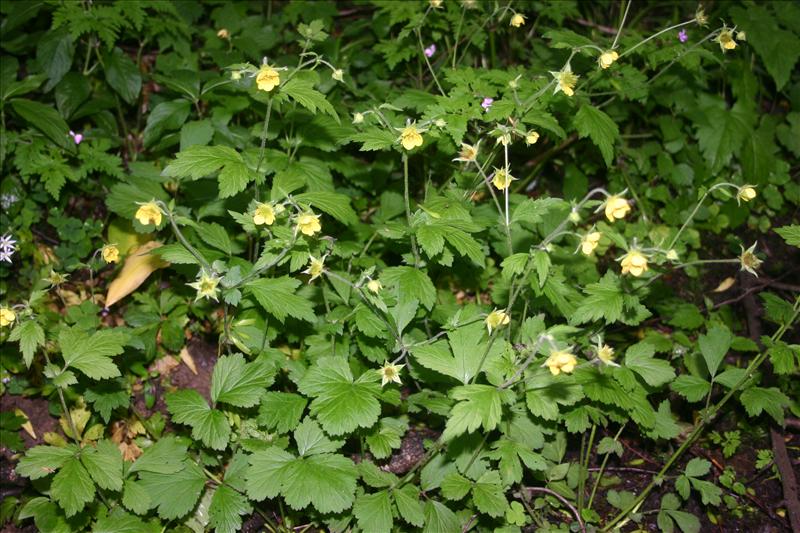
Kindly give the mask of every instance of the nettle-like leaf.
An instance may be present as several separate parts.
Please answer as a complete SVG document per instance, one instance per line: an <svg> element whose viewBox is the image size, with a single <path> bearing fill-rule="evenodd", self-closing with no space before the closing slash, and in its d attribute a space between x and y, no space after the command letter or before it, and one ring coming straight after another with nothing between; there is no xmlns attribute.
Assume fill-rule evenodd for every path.
<svg viewBox="0 0 800 533"><path fill-rule="evenodd" d="M180 470L169 473L146 471L140 472L138 484L142 490L149 498L148 508L157 507L158 514L162 519L173 520L183 516L190 512L195 506L205 485L206 477L201 467L191 460L182 461Z"/></svg>
<svg viewBox="0 0 800 533"><path fill-rule="evenodd" d="M297 426L308 402L308 400L302 396L297 394L274 391L270 391L263 394L259 411L258 423L268 429L277 431L282 434Z"/></svg>
<svg viewBox="0 0 800 533"><path fill-rule="evenodd" d="M316 319L311 302L304 298L295 294L296 289L300 286L301 282L288 276L277 278L263 278L247 283L246 288L256 299L263 308L282 322L289 316L313 323Z"/></svg>
<svg viewBox="0 0 800 533"><path fill-rule="evenodd" d="M218 176L220 197L224 198L232 196L244 190L249 183L257 177L255 171L249 167L240 153L230 147L222 146L197 146L191 146L177 154L176 159L164 169L163 174L170 177L181 178L188 178L196 180L219 172Z"/></svg>
<svg viewBox="0 0 800 533"><path fill-rule="evenodd" d="M117 377L121 375L116 365L112 362L111 357L122 353L124 343L126 338L124 333L114 329L98 331L90 335L76 326L63 329L59 335L59 343L65 363L65 368L76 368L89 377L96 380Z"/></svg>
<svg viewBox="0 0 800 533"><path fill-rule="evenodd" d="M201 441L204 445L217 450L224 450L227 446L231 430L229 421L223 412L210 407L204 398L195 389L187 389L165 395L167 406L175 422L192 426L192 437Z"/></svg>
<svg viewBox="0 0 800 533"><path fill-rule="evenodd" d="M497 426L502 417L502 406L513 402L514 395L511 391L500 389L494 386L474 384L456 387L451 390L450 396L460 401L453 406L441 439L447 441L466 432L473 432L480 427L485 431L491 431Z"/></svg>
<svg viewBox="0 0 800 533"><path fill-rule="evenodd" d="M248 363L240 353L218 358L212 375L211 390L211 399L213 403L220 402L240 407L252 407L258 403L262 394L272 383L274 374L272 370L267 367L265 363L258 361Z"/></svg>
<svg viewBox="0 0 800 533"><path fill-rule="evenodd" d="M613 157L613 146L614 142L619 136L619 129L616 123L604 112L597 108L590 105L582 105L575 116L574 123L577 130L581 138L589 137L592 141L600 150L606 165L610 167Z"/></svg>
<svg viewBox="0 0 800 533"><path fill-rule="evenodd" d="M45 334L43 328L34 320L25 320L16 325L9 335L9 340L19 342L20 347L26 367L30 368L36 349L45 344Z"/></svg>
<svg viewBox="0 0 800 533"><path fill-rule="evenodd" d="M337 357L325 357L319 359L307 372L299 384L300 392L313 398L310 407L311 413L317 417L325 430L332 435L340 435L351 432L359 427L369 428L377 421L380 414L380 405L376 397L380 394L380 387L377 381L379 377L377 372L369 371L355 380L346 359Z"/></svg>
<svg viewBox="0 0 800 533"><path fill-rule="evenodd" d="M625 366L640 375L643 380L649 385L653 387L658 387L670 382L675 378L675 371L669 363L670 362L654 357L655 351L654 347L650 343L640 342L628 348L625 357Z"/></svg>

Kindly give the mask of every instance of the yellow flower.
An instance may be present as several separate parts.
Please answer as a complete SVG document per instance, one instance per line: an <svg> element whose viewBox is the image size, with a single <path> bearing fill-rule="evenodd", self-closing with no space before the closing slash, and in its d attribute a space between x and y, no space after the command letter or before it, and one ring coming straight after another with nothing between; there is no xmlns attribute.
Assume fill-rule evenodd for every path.
<svg viewBox="0 0 800 533"><path fill-rule="evenodd" d="M487 315L485 321L489 334L491 334L493 330L510 323L510 316L502 310L495 309Z"/></svg>
<svg viewBox="0 0 800 533"><path fill-rule="evenodd" d="M343 70L341 69L334 69L332 73L332 79L337 80L335 81L343 82Z"/></svg>
<svg viewBox="0 0 800 533"><path fill-rule="evenodd" d="M666 259L674 262L679 260L678 252L674 249L670 249L666 254Z"/></svg>
<svg viewBox="0 0 800 533"><path fill-rule="evenodd" d="M627 274L629 273L635 277L638 277L649 270L647 257L637 250L631 250L623 257L621 262L622 270L622 274Z"/></svg>
<svg viewBox="0 0 800 533"><path fill-rule="evenodd" d="M492 182L499 190L504 190L508 188L512 182L512 181L517 180L505 169L496 169Z"/></svg>
<svg viewBox="0 0 800 533"><path fill-rule="evenodd" d="M237 70L233 71L231 71L231 80L236 81L240 80L242 77L242 72Z"/></svg>
<svg viewBox="0 0 800 533"><path fill-rule="evenodd" d="M438 9L436 8L441 8L443 0L429 0L429 4L431 8Z"/></svg>
<svg viewBox="0 0 800 533"><path fill-rule="evenodd" d="M581 250L584 255L591 255L598 245L600 239L602 235L601 232L594 231L589 233L582 237L580 245Z"/></svg>
<svg viewBox="0 0 800 533"><path fill-rule="evenodd" d="M389 363L385 361L385 362L382 368L377 371L381 377L381 383L382 387L388 383L393 382L401 384L401 380L399 375L401 369L405 366L404 364L396 365Z"/></svg>
<svg viewBox="0 0 800 533"><path fill-rule="evenodd" d="M556 72L551 71L550 74L554 77L557 82L554 94L556 94L560 91L569 96L573 96L575 86L579 77L579 76L571 72L571 67L568 63L563 70Z"/></svg>
<svg viewBox="0 0 800 533"><path fill-rule="evenodd" d="M452 160L454 161L471 162L476 160L478 154L480 141L475 145L470 145L465 143L461 143L461 148L459 153L459 157Z"/></svg>
<svg viewBox="0 0 800 533"><path fill-rule="evenodd" d="M58 273L51 269L50 273L47 278L42 279L47 282L52 286L58 287L67 281L69 276L68 274L64 274Z"/></svg>
<svg viewBox="0 0 800 533"><path fill-rule="evenodd" d="M706 15L702 6L698 6L695 16L695 20L698 25L703 26L707 25L708 19Z"/></svg>
<svg viewBox="0 0 800 533"><path fill-rule="evenodd" d="M134 217L143 225L147 225L152 224L157 226L161 224L162 220L162 213L160 207L153 201L151 201L140 205Z"/></svg>
<svg viewBox="0 0 800 533"><path fill-rule="evenodd" d="M737 45L733 35L733 31L725 27L723 27L718 36L716 40L719 44L722 51L724 52L735 49Z"/></svg>
<svg viewBox="0 0 800 533"><path fill-rule="evenodd" d="M534 131L530 131L526 134L525 141L526 145L531 145L536 143L539 139L540 135L538 132Z"/></svg>
<svg viewBox="0 0 800 533"><path fill-rule="evenodd" d="M736 40L741 41L746 41L746 32L742 31L738 31L736 34Z"/></svg>
<svg viewBox="0 0 800 533"><path fill-rule="evenodd" d="M309 282L312 281L322 275L324 268L324 259L318 259L310 255L309 256L309 265L307 269L302 272L311 276L310 277Z"/></svg>
<svg viewBox="0 0 800 533"><path fill-rule="evenodd" d="M304 235L311 236L320 231L321 231L320 215L316 215L309 212L298 216L297 221L297 227Z"/></svg>
<svg viewBox="0 0 800 533"><path fill-rule="evenodd" d="M255 225L272 225L275 220L275 211L272 205L267 203L258 203L254 212L253 221Z"/></svg>
<svg viewBox="0 0 800 533"><path fill-rule="evenodd" d="M405 150L410 150L423 144L423 140L422 136L417 130L415 125L410 125L403 129L402 128L399 139Z"/></svg>
<svg viewBox="0 0 800 533"><path fill-rule="evenodd" d="M267 92L271 91L280 84L280 75L277 70L267 65L263 65L259 70L256 79L258 89Z"/></svg>
<svg viewBox="0 0 800 533"><path fill-rule="evenodd" d="M609 364L614 365L614 360L615 356L614 353L614 349L606 344L601 345L603 346L598 346L597 351L597 356L599 360L608 365Z"/></svg>
<svg viewBox="0 0 800 533"><path fill-rule="evenodd" d="M381 282L378 280L370 280L366 285L368 290L373 293L378 294L383 287Z"/></svg>
<svg viewBox="0 0 800 533"><path fill-rule="evenodd" d="M356 112L355 114L354 112L352 123L355 124L359 124L363 123L364 119L364 115L360 112Z"/></svg>
<svg viewBox="0 0 800 533"><path fill-rule="evenodd" d="M598 59L598 63L602 69L606 69L610 67L619 57L618 52L611 50L603 52Z"/></svg>
<svg viewBox="0 0 800 533"><path fill-rule="evenodd" d="M757 277L759 276L756 271L763 262L755 255L756 242L753 245L746 250L742 248L742 252L740 256L740 265L741 269L750 273Z"/></svg>
<svg viewBox="0 0 800 533"><path fill-rule="evenodd" d="M510 26L517 28L521 27L521 26L525 25L525 16L519 13L514 13L510 20Z"/></svg>
<svg viewBox="0 0 800 533"><path fill-rule="evenodd" d="M577 360L573 354L566 350L563 351L557 350L552 352L544 364L550 371L553 376L559 375L561 373L571 373L577 365Z"/></svg>
<svg viewBox="0 0 800 533"><path fill-rule="evenodd" d="M209 275L205 270L202 270L199 278L196 282L187 284L189 286L193 288L197 291L195 301L204 298L212 299L217 301L218 285L221 279L213 274Z"/></svg>
<svg viewBox="0 0 800 533"><path fill-rule="evenodd" d="M616 219L623 219L631 209L630 205L626 199L617 195L610 195L605 202L605 215L610 222L612 222Z"/></svg>
<svg viewBox="0 0 800 533"><path fill-rule="evenodd" d="M737 194L737 202L740 203L741 201L748 202L756 197L757 193L754 186L749 185L745 185L740 187Z"/></svg>
<svg viewBox="0 0 800 533"><path fill-rule="evenodd" d="M120 252L116 245L111 244L103 246L101 250L101 254L104 260L108 263L115 263L119 261Z"/></svg>
<svg viewBox="0 0 800 533"><path fill-rule="evenodd" d="M4 327L12 325L16 319L16 313L10 308L4 306L0 306L0 326Z"/></svg>
<svg viewBox="0 0 800 533"><path fill-rule="evenodd" d="M216 35L220 38L223 39L229 39L230 35L227 29L223 28L218 31Z"/></svg>

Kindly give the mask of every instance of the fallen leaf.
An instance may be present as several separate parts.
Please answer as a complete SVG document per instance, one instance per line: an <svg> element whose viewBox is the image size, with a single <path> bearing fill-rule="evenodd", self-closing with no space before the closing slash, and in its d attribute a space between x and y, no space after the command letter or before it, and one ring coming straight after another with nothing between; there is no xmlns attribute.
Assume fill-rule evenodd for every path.
<svg viewBox="0 0 800 533"><path fill-rule="evenodd" d="M163 357L158 359L150 366L149 370L156 372L162 376L168 376L174 368L175 368L180 364L178 360L174 357L170 355L167 355Z"/></svg>
<svg viewBox="0 0 800 533"><path fill-rule="evenodd" d="M31 423L29 418L24 411L18 408L14 410L16 415L25 419L25 422L21 426L23 430L34 439L38 438Z"/></svg>
<svg viewBox="0 0 800 533"><path fill-rule="evenodd" d="M193 374L197 375L197 371L195 363L193 358L186 347L183 347L179 354L180 358L183 362L190 370Z"/></svg>
<svg viewBox="0 0 800 533"><path fill-rule="evenodd" d="M716 293L723 292L731 288L735 283L735 278L731 277L727 277L712 291Z"/></svg>
<svg viewBox="0 0 800 533"><path fill-rule="evenodd" d="M109 307L134 291L157 269L170 265L157 256L149 253L164 244L157 241L151 241L131 251L117 277L110 283L106 297L106 307Z"/></svg>

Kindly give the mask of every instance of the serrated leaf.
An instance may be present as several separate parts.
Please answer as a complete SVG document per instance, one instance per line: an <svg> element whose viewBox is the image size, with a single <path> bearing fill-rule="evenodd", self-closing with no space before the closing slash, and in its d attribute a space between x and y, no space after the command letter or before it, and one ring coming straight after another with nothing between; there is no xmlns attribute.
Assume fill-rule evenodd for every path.
<svg viewBox="0 0 800 533"><path fill-rule="evenodd" d="M499 389L495 386L474 384L456 387L451 390L450 396L459 401L452 409L441 438L447 441L466 432L473 432L480 427L487 432L493 430L502 419L502 404L510 402L513 397L511 391Z"/></svg>
<svg viewBox="0 0 800 533"><path fill-rule="evenodd" d="M376 493L360 495L356 500L353 509L353 513L363 531L367 532L382 533L387 533L391 532L393 525L393 520L391 507L391 503L388 491L384 490Z"/></svg>
<svg viewBox="0 0 800 533"><path fill-rule="evenodd" d="M271 391L265 393L261 399L261 404L259 410L258 423L264 426L268 429L273 429L281 434L288 432L292 428L296 427L308 402L307 399L297 394Z"/></svg>
<svg viewBox="0 0 800 533"><path fill-rule="evenodd" d="M705 110L704 121L697 127L697 136L700 149L712 172L716 172L729 163L733 155L738 152L747 136L751 132L752 114L745 109L742 103L738 102L732 109L727 109L715 107Z"/></svg>
<svg viewBox="0 0 800 533"><path fill-rule="evenodd" d="M362 143L360 151L374 151L385 150L392 147L395 143L397 139L397 135L384 129L374 128L369 128L367 131L355 133L351 136L349 140Z"/></svg>
<svg viewBox="0 0 800 533"><path fill-rule="evenodd" d="M380 393L380 386L372 379L377 379L377 372L372 376L363 376L355 382L346 359L335 357L324 357L317 360L316 364L308 370L299 384L300 392L315 399L310 404L310 412L317 417L325 430L332 435L339 435L351 432L358 427L371 427L377 420L380 414L380 405L376 398Z"/></svg>
<svg viewBox="0 0 800 533"><path fill-rule="evenodd" d="M122 501L124 507L140 515L146 514L148 510L154 506L146 489L138 482L131 479L126 479L124 483Z"/></svg>
<svg viewBox="0 0 800 533"><path fill-rule="evenodd" d="M780 390L774 387L767 388L755 387L751 387L742 392L739 399L749 416L756 416L760 415L762 411L766 412L776 420L779 425L783 425L784 419L784 409L791 404L790 399Z"/></svg>
<svg viewBox="0 0 800 533"><path fill-rule="evenodd" d="M120 383L116 382L110 382L114 384L112 388L107 389L97 388L87 389L84 395L84 399L89 403L93 404L93 406L101 415L106 423L109 421L113 410L119 407L128 407L130 399L130 393L125 389L120 390Z"/></svg>
<svg viewBox="0 0 800 533"><path fill-rule="evenodd" d="M166 520L173 520L183 516L190 512L195 506L205 485L206 478L201 468L190 460L185 460L182 469L176 472L167 474L152 472L141 472L139 484L149 496L153 505L157 505L159 517Z"/></svg>
<svg viewBox="0 0 800 533"><path fill-rule="evenodd" d="M16 113L32 126L39 130L47 137L60 147L69 150L73 148L70 145L72 142L69 136L69 127L64 120L55 109L50 106L30 100L22 99L13 99L8 102Z"/></svg>
<svg viewBox="0 0 800 533"><path fill-rule="evenodd" d="M27 368L31 366L36 349L40 346L44 345L45 339L44 329L34 320L25 320L16 325L9 335L9 340L14 341L19 341L20 350L23 355L23 360Z"/></svg>
<svg viewBox="0 0 800 533"><path fill-rule="evenodd" d="M592 141L599 149L607 166L610 166L613 158L613 149L614 141L619 137L619 130L617 124L604 112L597 108L590 105L582 105L575 116L574 124L581 138L589 137Z"/></svg>
<svg viewBox="0 0 800 533"><path fill-rule="evenodd" d="M446 505L431 499L426 502L424 510L425 526L422 533L461 533L461 525L458 518Z"/></svg>
<svg viewBox="0 0 800 533"><path fill-rule="evenodd" d="M779 234L783 238L787 244L792 245L790 246L800 247L800 225L794 225L784 226L779 228L775 228L775 232Z"/></svg>
<svg viewBox="0 0 800 533"><path fill-rule="evenodd" d="M71 445L64 448L52 446L40 445L29 449L19 461L16 467L16 472L21 475L33 480L47 476L53 473L59 468L68 460L75 455L78 450L75 446Z"/></svg>
<svg viewBox="0 0 800 533"><path fill-rule="evenodd" d="M401 303L417 300L430 310L436 300L436 289L427 274L420 270L410 266L399 266L384 269L381 275L381 279L386 285L397 285Z"/></svg>
<svg viewBox="0 0 800 533"><path fill-rule="evenodd" d="M294 200L297 202L311 205L312 208L316 208L331 216L346 225L354 225L358 220L357 214L350 205L350 197L338 193L326 191L313 191L299 194L294 196Z"/></svg>
<svg viewBox="0 0 800 533"><path fill-rule="evenodd" d="M59 335L59 343L65 363L65 367L72 367L79 370L89 377L96 380L116 377L121 375L116 365L111 361L111 357L123 353L124 334L113 329L98 331L90 335L76 327L63 329Z"/></svg>
<svg viewBox="0 0 800 533"><path fill-rule="evenodd" d="M73 456L66 461L54 477L51 486L51 496L64 511L67 517L73 516L83 509L85 505L94 499L95 491L94 484L88 472L79 459Z"/></svg>
<svg viewBox="0 0 800 533"><path fill-rule="evenodd" d="M398 511L401 517L408 523L417 527L422 527L425 519L422 502L420 500L420 491L416 486L409 484L397 489L393 490L393 494Z"/></svg>
<svg viewBox="0 0 800 533"><path fill-rule="evenodd" d="M148 117L145 129L143 133L143 143L145 148L149 148L162 138L162 134L166 131L178 130L186 120L189 115L191 107L190 102L184 99L177 99L177 100L161 102L152 109Z"/></svg>
<svg viewBox="0 0 800 533"><path fill-rule="evenodd" d="M166 402L174 422L186 424L192 427L192 437L202 441L204 445L217 450L224 450L227 445L231 430L230 425L224 413L215 409L210 408L203 397L193 388L166 394Z"/></svg>
<svg viewBox="0 0 800 533"><path fill-rule="evenodd" d="M508 502L505 496L500 475L497 471L488 471L479 478L472 487L472 498L477 509L481 512L490 516L497 517L503 516L508 508Z"/></svg>
<svg viewBox="0 0 800 533"><path fill-rule="evenodd" d="M720 365L722 362L730 347L733 337L729 329L724 326L714 326L708 330L707 335L700 335L698 339L698 344L709 371L712 377L716 375Z"/></svg>
<svg viewBox="0 0 800 533"><path fill-rule="evenodd" d="M252 509L246 496L225 485L217 486L208 509L209 517L209 525L214 528L217 533L234 533L241 531L242 521L241 517L248 514Z"/></svg>
<svg viewBox="0 0 800 533"><path fill-rule="evenodd" d="M294 432L294 436L299 455L304 456L335 452L343 445L343 441L332 441L321 430L318 423L308 416L297 428Z"/></svg>
<svg viewBox="0 0 800 533"><path fill-rule="evenodd" d="M418 346L411 349L412 355L425 367L456 379L467 385L478 370L481 360L489 341L486 335L483 323L473 323L448 333L449 341L440 340L431 344ZM502 342L494 342L486 358L484 369L493 360L501 356L503 348Z"/></svg>
<svg viewBox="0 0 800 533"><path fill-rule="evenodd" d="M164 169L163 175L171 177L197 179L210 175L219 171L218 177L220 197L225 198L230 197L244 190L250 182L256 178L255 172L249 168L241 154L232 148L225 146L203 146L195 145L183 150L177 154L176 159Z"/></svg>
<svg viewBox="0 0 800 533"><path fill-rule="evenodd" d="M675 374L674 370L668 361L662 360L654 357L655 349L650 343L640 342L628 348L625 357L625 366L629 368L641 376L647 384L653 387L659 387L671 381L675 378Z"/></svg>
<svg viewBox="0 0 800 533"><path fill-rule="evenodd" d="M688 375L679 375L670 385L671 389L684 397L691 402L696 402L706 397L711 387L710 383L704 379L696 376Z"/></svg>
<svg viewBox="0 0 800 533"><path fill-rule="evenodd" d="M144 449L143 453L130 467L128 472L133 473L139 471L144 471L167 474L174 473L183 469L188 448L187 445L181 442L173 435L167 435L157 441L150 446Z"/></svg>
<svg viewBox="0 0 800 533"><path fill-rule="evenodd" d="M571 324L580 324L591 321L603 319L608 324L618 321L622 317L624 299L618 276L609 270L598 282L589 284L583 289L586 295L570 319Z"/></svg>
<svg viewBox="0 0 800 533"><path fill-rule="evenodd" d="M227 356L223 356L218 359L213 371L211 385L211 399L214 403L221 402L240 407L252 407L258 403L263 392L272 384L274 372L262 363L257 361L248 363L240 353Z"/></svg>
<svg viewBox="0 0 800 533"><path fill-rule="evenodd" d="M281 88L281 92L287 94L298 103L313 113L319 110L331 116L338 121L338 116L333 107L327 100L323 94L313 88L313 84L308 80L295 77L286 82Z"/></svg>
<svg viewBox="0 0 800 533"><path fill-rule="evenodd" d="M365 439L370 451L375 458L380 459L388 458L391 454L393 449L399 448L401 444L401 440L408 428L408 421L404 418L393 418L388 417L381 419L380 423Z"/></svg>
<svg viewBox="0 0 800 533"><path fill-rule="evenodd" d="M84 466L98 486L104 489L115 491L120 491L123 486L123 459L119 449L115 444L108 440L103 439L97 442L95 448L87 447L83 449L80 458Z"/></svg>
<svg viewBox="0 0 800 533"><path fill-rule="evenodd" d="M311 302L304 298L294 294L295 290L300 286L301 282L288 276L277 278L263 278L247 283L246 288L256 299L263 308L282 322L289 316L310 322L314 322L316 318Z"/></svg>

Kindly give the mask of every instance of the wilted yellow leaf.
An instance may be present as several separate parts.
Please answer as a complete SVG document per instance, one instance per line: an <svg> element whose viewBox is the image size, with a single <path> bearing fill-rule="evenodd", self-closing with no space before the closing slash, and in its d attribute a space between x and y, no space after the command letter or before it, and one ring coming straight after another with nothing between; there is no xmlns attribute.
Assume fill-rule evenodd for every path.
<svg viewBox="0 0 800 533"><path fill-rule="evenodd" d="M735 283L735 278L731 277L727 277L712 291L717 293L725 291L732 287Z"/></svg>
<svg viewBox="0 0 800 533"><path fill-rule="evenodd" d="M134 229L130 221L120 218L116 218L108 225L107 234L107 242L111 244L115 244L119 250L120 254L124 256L131 250L148 242L149 236L146 234L137 233Z"/></svg>
<svg viewBox="0 0 800 533"><path fill-rule="evenodd" d="M179 354L181 359L192 372L193 374L197 375L197 371L195 363L193 358L186 347L183 347Z"/></svg>
<svg viewBox="0 0 800 533"><path fill-rule="evenodd" d="M160 242L151 241L131 251L116 279L109 285L106 297L106 307L109 307L137 289L147 278L156 269L170 265L157 256L149 253L154 249L164 245Z"/></svg>
<svg viewBox="0 0 800 533"><path fill-rule="evenodd" d="M34 440L37 436L31 423L28 417L25 412L18 408L15 410L15 414L20 417L25 419L25 422L21 425L22 429L26 431Z"/></svg>

